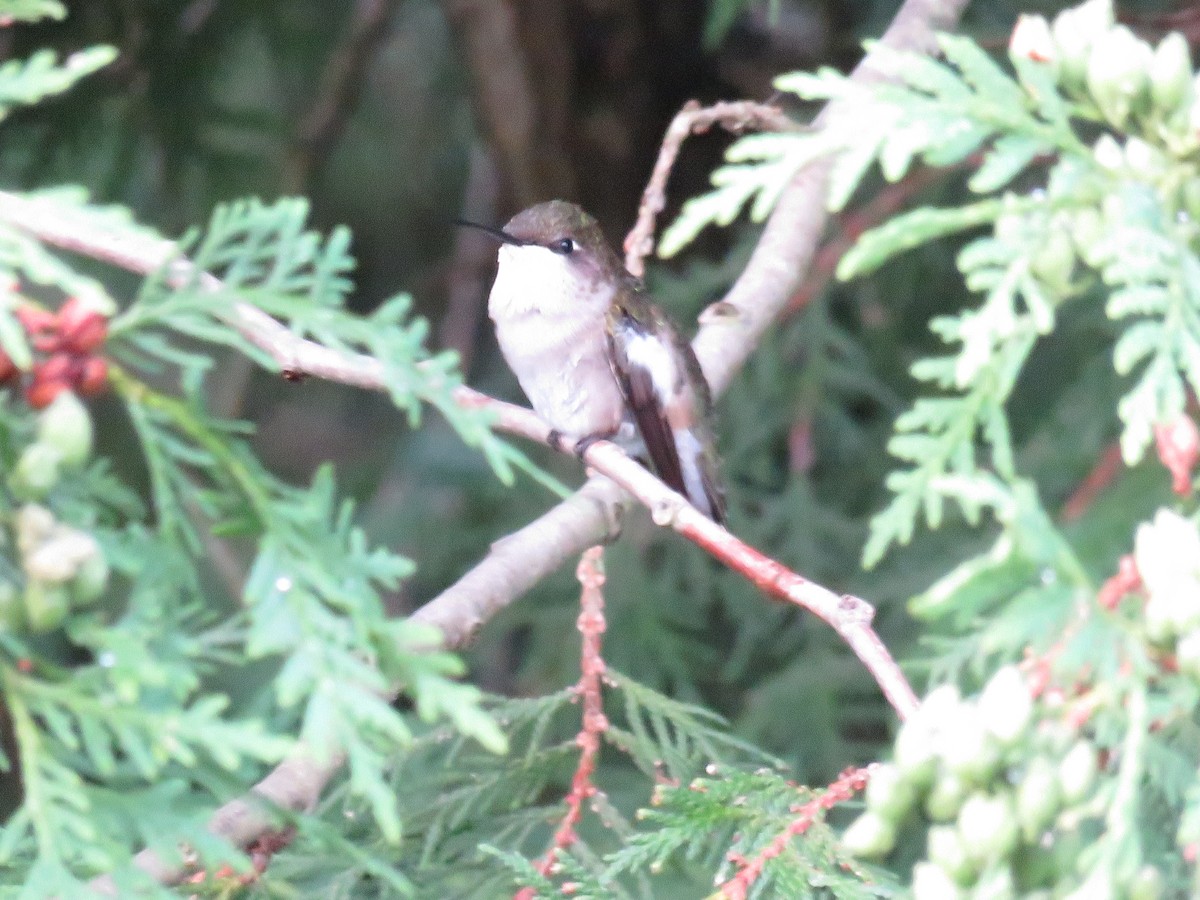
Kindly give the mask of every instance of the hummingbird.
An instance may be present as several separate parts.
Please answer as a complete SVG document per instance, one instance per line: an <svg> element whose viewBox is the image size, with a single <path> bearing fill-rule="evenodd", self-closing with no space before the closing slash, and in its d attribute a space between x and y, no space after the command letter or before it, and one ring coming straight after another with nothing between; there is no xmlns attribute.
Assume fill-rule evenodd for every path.
<svg viewBox="0 0 1200 900"><path fill-rule="evenodd" d="M715 522L723 523L725 507L711 422L712 402L709 387L692 348L606 241L596 220L575 204L555 200L530 207L511 218L501 230L469 222L458 223L486 231L500 242L497 273L487 303L501 350L536 413L553 429L551 444L561 444L565 435L577 440L573 448L580 456L595 440L612 440L633 457L648 457L660 479Z"/></svg>

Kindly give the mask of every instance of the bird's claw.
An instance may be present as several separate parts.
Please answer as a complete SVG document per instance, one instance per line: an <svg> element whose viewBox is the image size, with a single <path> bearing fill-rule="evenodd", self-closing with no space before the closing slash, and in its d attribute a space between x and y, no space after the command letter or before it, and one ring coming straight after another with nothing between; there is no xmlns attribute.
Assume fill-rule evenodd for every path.
<svg viewBox="0 0 1200 900"><path fill-rule="evenodd" d="M610 438L611 434L600 432L584 436L578 439L573 438L556 429L551 429L547 435L547 442L552 448L564 453L571 453L582 460L587 451L594 443Z"/></svg>

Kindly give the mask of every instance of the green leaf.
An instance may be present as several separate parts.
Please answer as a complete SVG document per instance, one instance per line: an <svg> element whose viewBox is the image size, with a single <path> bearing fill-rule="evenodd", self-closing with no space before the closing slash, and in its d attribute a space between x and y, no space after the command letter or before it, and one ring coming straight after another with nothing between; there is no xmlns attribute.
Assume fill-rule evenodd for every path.
<svg viewBox="0 0 1200 900"><path fill-rule="evenodd" d="M864 233L840 261L837 272L839 278L845 280L871 273L891 257L938 238L980 226L994 220L1003 210L999 201L985 200L963 207L944 209L921 208L895 217L881 225Z"/></svg>
<svg viewBox="0 0 1200 900"><path fill-rule="evenodd" d="M50 50L38 50L26 60L10 60L0 65L0 120L6 117L14 107L33 104L46 97L65 92L81 79L114 61L118 54L116 48L108 46L98 46L74 52L59 66L57 54Z"/></svg>
<svg viewBox="0 0 1200 900"><path fill-rule="evenodd" d="M849 80L845 74L831 67L821 67L816 73L799 71L777 76L773 83L776 89L794 94L805 100L829 99L847 92L857 90L856 86Z"/></svg>
<svg viewBox="0 0 1200 900"><path fill-rule="evenodd" d="M1011 107L1015 112L1024 108L1026 95L1017 82L1005 73L993 59L968 37L943 33L938 35L938 44L947 59L956 66L966 80L979 95L986 96L989 102L1002 107Z"/></svg>
<svg viewBox="0 0 1200 900"><path fill-rule="evenodd" d="M937 135L937 140L923 150L923 159L931 166L946 167L958 164L977 151L993 133L991 126L977 122L965 117L957 117Z"/></svg>
<svg viewBox="0 0 1200 900"><path fill-rule="evenodd" d="M1000 136L985 155L983 162L968 182L970 189L978 193L991 193L1007 185L1039 156L1052 152L1053 148L1049 143L1038 138L1020 134Z"/></svg>
<svg viewBox="0 0 1200 900"><path fill-rule="evenodd" d="M878 155L882 141L882 134L867 131L862 134L861 140L844 149L835 157L829 178L828 187L827 208L834 212L844 209Z"/></svg>
<svg viewBox="0 0 1200 900"><path fill-rule="evenodd" d="M0 0L0 17L8 18L15 21L32 22L48 18L60 21L66 17L67 11L63 3L58 0Z"/></svg>
<svg viewBox="0 0 1200 900"><path fill-rule="evenodd" d="M1122 333L1113 351L1114 368L1120 374L1125 375L1132 371L1139 362L1161 350L1166 338L1162 325L1156 321L1141 321L1125 329Z"/></svg>

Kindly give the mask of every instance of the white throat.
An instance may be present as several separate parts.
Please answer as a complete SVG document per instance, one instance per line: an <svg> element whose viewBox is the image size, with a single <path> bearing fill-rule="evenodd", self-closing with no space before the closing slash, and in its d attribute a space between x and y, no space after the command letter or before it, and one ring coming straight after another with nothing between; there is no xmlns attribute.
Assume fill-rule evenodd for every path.
<svg viewBox="0 0 1200 900"><path fill-rule="evenodd" d="M572 260L564 255L536 245L504 245L500 248L497 274L489 299L489 316L496 321L534 315L556 318L594 314L606 309L615 291L615 285L603 284L601 279L582 278Z"/></svg>

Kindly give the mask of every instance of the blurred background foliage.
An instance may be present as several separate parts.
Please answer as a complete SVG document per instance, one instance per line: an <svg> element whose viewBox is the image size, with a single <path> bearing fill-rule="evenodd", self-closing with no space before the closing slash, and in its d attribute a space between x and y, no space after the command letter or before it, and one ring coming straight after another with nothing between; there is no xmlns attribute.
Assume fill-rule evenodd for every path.
<svg viewBox="0 0 1200 900"><path fill-rule="evenodd" d="M310 197L317 226L350 225L359 262L353 305L366 311L397 291L411 291L443 346L458 349L470 384L498 397L521 398L496 349L484 311L495 249L450 224L458 216L499 224L528 203L557 196L576 200L599 218L616 243L630 224L665 127L686 99L769 98L779 72L856 63L862 39L880 34L900 4L894 0L529 0L507 3L484 0L89 0L71 4L66 22L0 30L0 60L48 45L65 51L104 42L119 48L118 62L63 96L12 116L0 142L0 174L14 188L78 182L172 235L204 219L216 203L248 195ZM969 302L948 241L902 256L873 277L842 285L813 278L719 404L733 530L804 575L877 604L879 633L899 657L911 656L918 632L903 603L991 540L986 530L950 523L864 573L858 564L870 514L883 505L890 424L916 393L907 365L937 348L926 323ZM801 783L824 784L845 766L876 758L894 719L866 673L832 633L810 616L768 604L746 583L635 511L608 554L606 658L632 679L725 714L737 735L788 761ZM497 540L555 502L527 477L510 490L438 420L411 431L383 398L312 380L288 385L232 357L213 371L209 387L215 411L255 422L257 451L277 472L301 482L331 459L373 539L417 561L418 572L393 599L396 611L413 610L463 573ZM1110 327L1094 304L1083 306L1037 353L1010 410L1022 469L1037 480L1048 509L1060 509L1116 434L1111 409L1120 387L1106 356ZM519 697L552 693L577 678L577 587L566 568L485 628L468 655L473 679L488 689ZM648 280L660 300L686 328L736 277L756 236L749 226L709 235L675 262L653 266ZM1086 525L1098 556L1127 550L1131 528L1167 494L1166 479L1134 473L1094 507ZM703 189L729 138L715 134L689 141L671 180L672 208ZM986 46L1003 47L1018 11L1053 12L1066 4L997 2L972 4L962 28ZM889 187L909 205L947 203L963 194L962 172L950 171ZM1186 4L1130 2L1120 12L1150 34L1188 26ZM532 448L534 457L570 484L582 478L577 463ZM599 778L618 802L624 786L643 803L645 784L602 769ZM857 221L874 183L835 226L848 230L874 221ZM102 442L123 439L117 422Z"/></svg>

